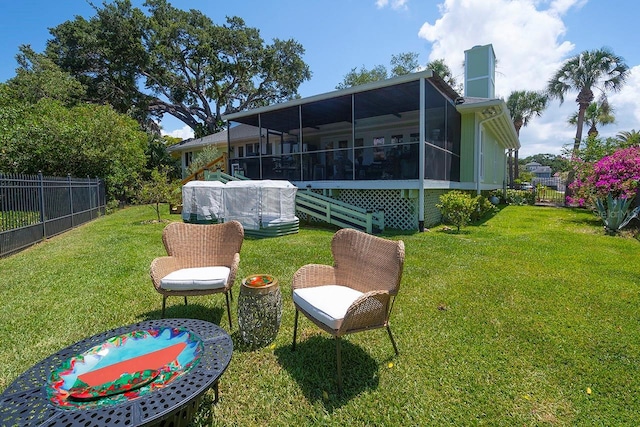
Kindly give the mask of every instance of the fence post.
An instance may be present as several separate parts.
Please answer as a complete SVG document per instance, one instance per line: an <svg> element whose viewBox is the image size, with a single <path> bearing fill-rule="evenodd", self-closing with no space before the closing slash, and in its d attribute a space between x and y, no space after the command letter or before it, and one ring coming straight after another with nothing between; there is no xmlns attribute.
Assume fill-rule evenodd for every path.
<svg viewBox="0 0 640 427"><path fill-rule="evenodd" d="M74 226L74 218L73 199L72 186L71 181L71 177L69 173L67 176L67 180L69 192L70 207L71 221L71 228L75 227Z"/></svg>
<svg viewBox="0 0 640 427"><path fill-rule="evenodd" d="M46 239L47 235L46 230L45 211L44 192L43 175L41 171L38 172L39 188L39 194L40 220L42 224L42 231L43 239Z"/></svg>
<svg viewBox="0 0 640 427"><path fill-rule="evenodd" d="M87 187L89 202L89 206L90 218L93 219L93 188L92 181L89 175L87 175Z"/></svg>

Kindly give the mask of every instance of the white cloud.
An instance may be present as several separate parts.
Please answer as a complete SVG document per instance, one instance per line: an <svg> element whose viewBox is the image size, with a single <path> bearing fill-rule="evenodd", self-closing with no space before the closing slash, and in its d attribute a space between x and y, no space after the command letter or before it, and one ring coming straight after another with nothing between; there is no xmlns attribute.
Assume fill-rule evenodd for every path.
<svg viewBox="0 0 640 427"><path fill-rule="evenodd" d="M571 9L573 8L576 9L580 8L586 4L588 0L553 0L550 5L549 10L558 14L563 15Z"/></svg>
<svg viewBox="0 0 640 427"><path fill-rule="evenodd" d="M419 32L419 36L432 43L429 61L444 58L458 81L464 81L464 51L476 45L492 44L497 58L496 75L496 96L506 98L513 90L543 90L552 74L558 70L564 60L575 53L573 43L563 39L567 32L562 18L568 11L582 7L587 0L445 0L439 7L441 17L432 23L425 22ZM541 117L534 118L529 125L521 130L521 157L538 153L548 153L561 154L564 145L572 143L576 130L566 124L567 118L576 108L572 94L568 94L562 107L554 99ZM637 66L623 93L609 96L616 109L616 116L621 117L622 111L635 111L636 123L640 116L640 107L638 103L640 92L640 70Z"/></svg>
<svg viewBox="0 0 640 427"><path fill-rule="evenodd" d="M621 92L610 94L608 96L610 103L614 108L614 114L617 123L627 126L620 129L629 131L633 128L640 131L640 65L631 68L629 76Z"/></svg>
<svg viewBox="0 0 640 427"><path fill-rule="evenodd" d="M194 136L194 134L193 130L188 126L186 125L181 128L166 132L164 129L161 132L162 135L168 135L172 137L180 138L183 140L191 138L195 137Z"/></svg>
<svg viewBox="0 0 640 427"><path fill-rule="evenodd" d="M433 43L429 60L444 58L456 76L463 80L464 51L476 45L492 44L497 57L496 78L496 94L506 98L511 91L523 89L532 90L540 90L544 88L548 79L574 47L572 43L558 41L567 31L558 13L560 9L565 10L569 7L568 3L575 4L578 0L558 0L555 9L540 10L536 9L536 2L529 0L512 1L506 0L447 0L440 6L441 16L434 24L424 23L419 32L419 36Z"/></svg>
<svg viewBox="0 0 640 427"><path fill-rule="evenodd" d="M408 0L376 0L376 6L380 9L386 7L390 5L392 9L396 10L401 9L406 9Z"/></svg>

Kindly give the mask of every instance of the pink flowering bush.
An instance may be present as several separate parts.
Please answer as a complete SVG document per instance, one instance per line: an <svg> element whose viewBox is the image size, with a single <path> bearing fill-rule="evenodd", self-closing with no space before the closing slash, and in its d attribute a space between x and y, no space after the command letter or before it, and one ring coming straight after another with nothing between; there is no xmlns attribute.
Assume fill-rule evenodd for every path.
<svg viewBox="0 0 640 427"><path fill-rule="evenodd" d="M611 155L604 157L593 164L576 162L576 180L570 185L575 196L568 198L568 202L582 206L589 205L593 206L603 221L607 230L612 232L616 232L625 226L640 213L640 206L631 211L632 204L637 194L640 181L640 147L632 147L617 151Z"/></svg>
<svg viewBox="0 0 640 427"><path fill-rule="evenodd" d="M640 179L640 147L631 147L617 151L611 155L603 158L593 164L581 162L576 162L576 180L570 185L575 195L567 201L582 206L595 203L595 199L606 200L609 194L613 198L632 199L636 196Z"/></svg>

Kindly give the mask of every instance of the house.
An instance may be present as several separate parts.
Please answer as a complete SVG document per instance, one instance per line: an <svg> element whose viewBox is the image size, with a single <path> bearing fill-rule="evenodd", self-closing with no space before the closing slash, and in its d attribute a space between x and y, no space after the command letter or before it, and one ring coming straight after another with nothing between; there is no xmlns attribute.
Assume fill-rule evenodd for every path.
<svg viewBox="0 0 640 427"><path fill-rule="evenodd" d="M525 169L529 172L533 174L537 178L551 178L552 171L550 166L544 166L539 163L535 162L530 162L525 165Z"/></svg>
<svg viewBox="0 0 640 427"><path fill-rule="evenodd" d="M535 187L541 185L564 193L566 184L558 172L552 176L552 170L550 166L544 166L537 162L530 162L525 165L525 169L529 172L533 174L533 178L531 180L531 184Z"/></svg>
<svg viewBox="0 0 640 427"><path fill-rule="evenodd" d="M222 139L226 138L226 151L229 156L229 170L240 171L251 179L287 179L300 188L322 193L365 209L385 211L385 226L405 230L421 230L442 220L436 205L440 195L453 189L470 190L475 194L505 187L507 180L506 149L518 149L520 145L505 102L495 98L494 80L495 58L491 44L465 50L465 94L461 97L437 75L429 70L260 108L226 115L227 130L208 137L211 142L223 147ZM188 164L190 153L205 143L203 138L172 147L173 151L182 153L183 166Z"/></svg>

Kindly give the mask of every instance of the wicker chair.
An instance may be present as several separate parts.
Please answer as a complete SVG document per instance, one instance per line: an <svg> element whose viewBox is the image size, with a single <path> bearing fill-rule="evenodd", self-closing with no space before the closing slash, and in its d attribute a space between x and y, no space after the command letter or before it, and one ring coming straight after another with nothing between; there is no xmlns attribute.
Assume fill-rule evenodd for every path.
<svg viewBox="0 0 640 427"><path fill-rule="evenodd" d="M187 302L187 297L220 293L225 293L230 330L232 325L229 299L235 279L240 259L239 253L244 239L244 231L242 226L237 220L221 224L194 224L175 222L167 225L163 231L162 238L168 256L158 257L152 261L150 271L151 278L155 288L163 297L162 308L162 317L164 317L167 296L184 296L185 306Z"/></svg>
<svg viewBox="0 0 640 427"><path fill-rule="evenodd" d="M342 229L335 233L331 244L334 266L314 264L305 265L294 274L292 282L292 296L296 311L295 314L292 350L295 350L298 320L298 315L300 311L321 329L335 337L336 347L338 389L342 391L341 354L341 337L347 334L378 328L386 328L396 354L398 350L389 325L389 318L395 298L398 292L404 265L404 242L384 239L351 229Z"/></svg>

